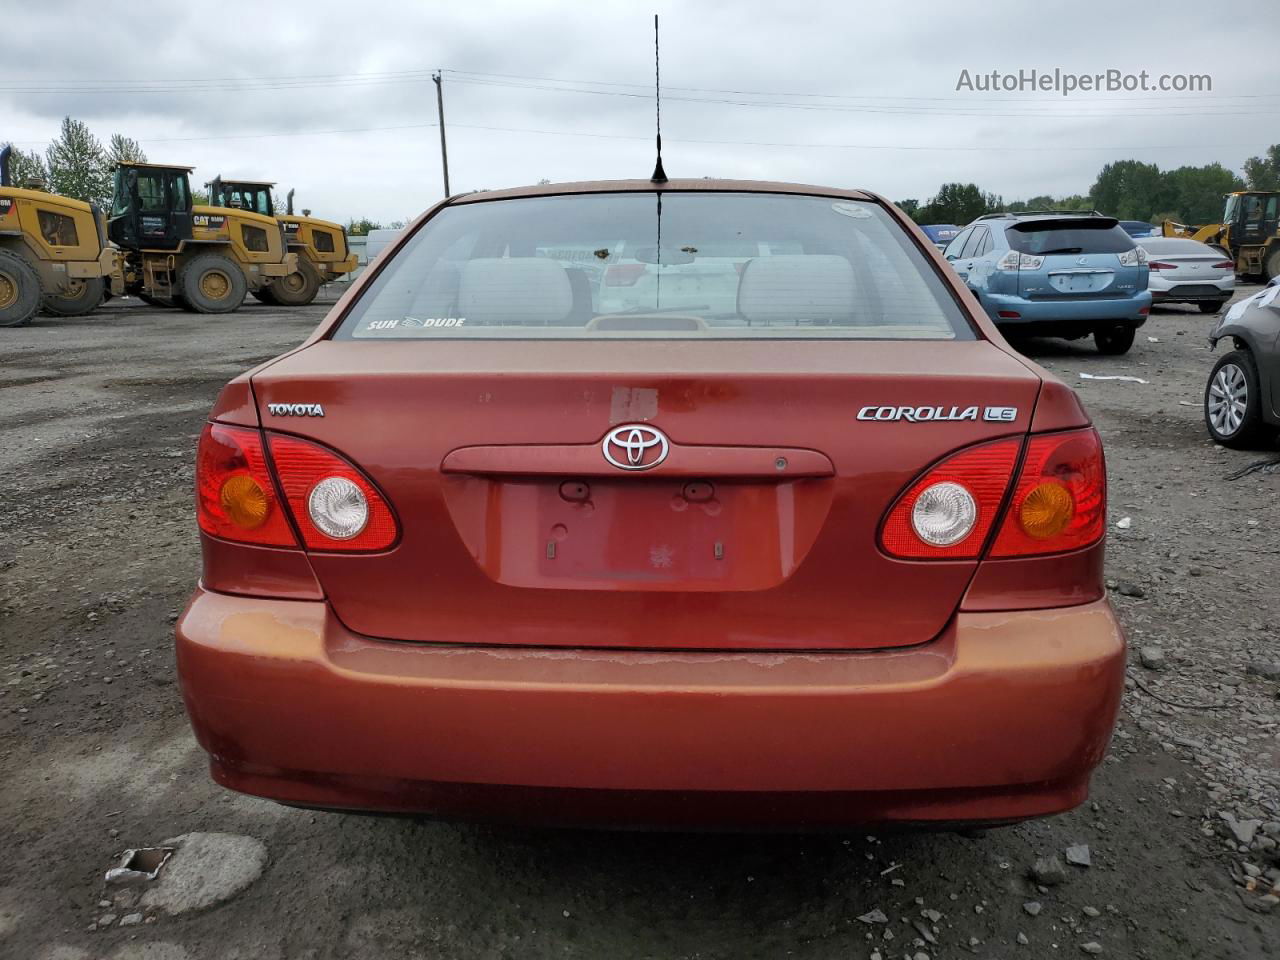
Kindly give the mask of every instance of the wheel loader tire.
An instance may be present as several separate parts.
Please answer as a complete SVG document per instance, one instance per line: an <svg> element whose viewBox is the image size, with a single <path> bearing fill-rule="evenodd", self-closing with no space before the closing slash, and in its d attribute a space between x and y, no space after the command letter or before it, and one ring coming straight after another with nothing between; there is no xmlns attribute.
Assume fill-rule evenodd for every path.
<svg viewBox="0 0 1280 960"><path fill-rule="evenodd" d="M268 285L255 290L251 291L251 295L260 302L267 305L276 306L281 305Z"/></svg>
<svg viewBox="0 0 1280 960"><path fill-rule="evenodd" d="M0 250L0 327L15 327L27 324L40 307L41 299L40 281L37 272L20 257L8 251Z"/></svg>
<svg viewBox="0 0 1280 960"><path fill-rule="evenodd" d="M1265 277L1267 282L1280 276L1280 249L1276 249L1267 259L1265 265Z"/></svg>
<svg viewBox="0 0 1280 960"><path fill-rule="evenodd" d="M321 287L321 279L317 271L305 260L299 262L299 269L293 273L275 280L268 287L278 304L284 306L303 306L312 303Z"/></svg>
<svg viewBox="0 0 1280 960"><path fill-rule="evenodd" d="M65 293L45 293L42 298L42 306L45 312L52 315L67 317L78 316L93 312L104 300L104 283L101 277L70 281L70 289Z"/></svg>
<svg viewBox="0 0 1280 960"><path fill-rule="evenodd" d="M178 286L180 294L176 299L185 308L198 313L210 314L231 312L239 308L247 292L247 283L240 267L230 258L218 253L204 253L195 257L181 269Z"/></svg>

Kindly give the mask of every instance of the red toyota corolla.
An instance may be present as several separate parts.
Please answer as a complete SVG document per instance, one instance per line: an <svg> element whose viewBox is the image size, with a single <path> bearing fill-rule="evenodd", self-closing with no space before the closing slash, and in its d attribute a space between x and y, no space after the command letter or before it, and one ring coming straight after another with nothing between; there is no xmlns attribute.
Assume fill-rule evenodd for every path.
<svg viewBox="0 0 1280 960"><path fill-rule="evenodd" d="M795 827L875 822L1010 822L1079 805L1110 738L1123 683L1124 639L1104 593L1105 469L1098 436L1071 390L1009 348L924 236L896 209L870 193L772 183L695 180L558 185L457 196L429 211L365 273L305 344L227 385L199 442L197 482L204 574L176 634L186 708L218 782L294 805L567 823Z"/></svg>

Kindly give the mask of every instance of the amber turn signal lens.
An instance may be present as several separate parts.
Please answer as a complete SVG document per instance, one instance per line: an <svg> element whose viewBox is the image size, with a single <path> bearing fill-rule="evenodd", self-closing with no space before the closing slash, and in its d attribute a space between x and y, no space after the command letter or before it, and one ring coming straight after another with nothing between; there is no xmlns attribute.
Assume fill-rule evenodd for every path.
<svg viewBox="0 0 1280 960"><path fill-rule="evenodd" d="M1032 489L1023 500L1019 512L1019 521L1022 528L1029 536L1041 540L1055 537L1067 527L1075 513L1075 503L1070 491L1057 482L1044 482Z"/></svg>
<svg viewBox="0 0 1280 960"><path fill-rule="evenodd" d="M239 527L250 530L260 527L266 520L269 507L269 502L266 493L254 478L246 474L235 474L225 480L220 489L219 496L220 502L228 517Z"/></svg>

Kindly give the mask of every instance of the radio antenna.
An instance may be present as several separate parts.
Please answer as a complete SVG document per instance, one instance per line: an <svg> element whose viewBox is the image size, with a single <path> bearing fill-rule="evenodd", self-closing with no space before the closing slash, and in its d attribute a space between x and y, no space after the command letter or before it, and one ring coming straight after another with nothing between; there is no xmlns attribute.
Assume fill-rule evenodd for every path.
<svg viewBox="0 0 1280 960"><path fill-rule="evenodd" d="M660 92L659 24L658 14L654 14L655 45L655 95L656 117L656 140L657 158L651 181L657 183L666 183L668 179L663 167L662 158L661 123Z"/></svg>

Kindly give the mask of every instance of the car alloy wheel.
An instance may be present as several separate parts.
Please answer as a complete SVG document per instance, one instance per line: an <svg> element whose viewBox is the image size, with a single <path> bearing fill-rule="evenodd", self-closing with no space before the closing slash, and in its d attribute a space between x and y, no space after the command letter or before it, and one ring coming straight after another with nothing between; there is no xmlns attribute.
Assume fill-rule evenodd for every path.
<svg viewBox="0 0 1280 960"><path fill-rule="evenodd" d="M1204 393L1204 414L1207 431L1215 442L1236 449L1249 449L1265 444L1271 433L1263 419L1261 399L1264 394L1254 358L1246 349L1237 349L1222 356L1209 374Z"/></svg>
<svg viewBox="0 0 1280 960"><path fill-rule="evenodd" d="M1210 384L1206 405L1206 410L1211 424L1216 432L1225 438L1236 434L1243 423L1248 404L1248 383L1243 370L1236 363L1228 363L1219 367Z"/></svg>

